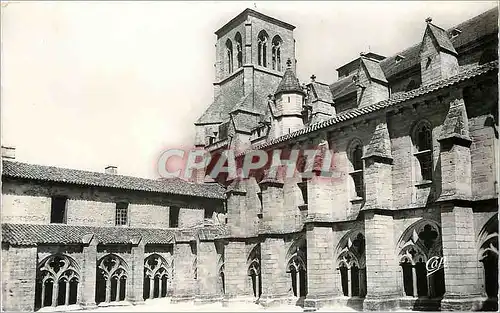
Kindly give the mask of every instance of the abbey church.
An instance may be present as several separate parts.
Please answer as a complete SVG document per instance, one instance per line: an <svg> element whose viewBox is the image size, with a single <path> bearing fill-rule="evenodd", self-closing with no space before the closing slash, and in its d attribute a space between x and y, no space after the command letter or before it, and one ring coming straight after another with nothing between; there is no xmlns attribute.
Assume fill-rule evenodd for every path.
<svg viewBox="0 0 500 313"><path fill-rule="evenodd" d="M446 30L430 18L413 27L421 29L421 41L388 57L372 51L361 53L337 70L337 77L320 83L313 74L310 81L300 82L296 76L294 26L248 8L217 30L214 100L195 122L195 146L217 156L230 148L243 156L251 150L269 151L322 146L332 150L336 175L329 180L319 176L269 177L257 174L245 179L224 177L210 178L201 170L193 182L176 178L155 180L120 175L117 167L109 166L102 173L16 162L14 148L2 147L2 311L29 311L91 309L99 306L140 305L153 298L170 298L171 302L192 301L196 303L220 302L229 307L234 303L257 303L265 307L292 303L310 312L327 306L341 306L361 310L498 310L498 198L497 191L498 111L498 7Z"/></svg>

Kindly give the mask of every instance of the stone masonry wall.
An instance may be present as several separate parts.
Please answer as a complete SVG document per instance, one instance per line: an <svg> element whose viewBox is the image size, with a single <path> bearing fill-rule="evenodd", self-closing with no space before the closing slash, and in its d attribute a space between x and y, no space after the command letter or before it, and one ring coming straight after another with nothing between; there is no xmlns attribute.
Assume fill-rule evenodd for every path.
<svg viewBox="0 0 500 313"><path fill-rule="evenodd" d="M46 224L50 223L51 196L68 196L66 207L67 224L74 225L101 226L115 226L116 202L129 202L129 226L136 227L159 228L168 227L169 206L177 206L187 209L179 214L185 216L185 223L190 224L193 220L200 221L204 217L203 209L214 210L222 213L222 201L216 201L209 199L199 199L174 195L170 196L130 191L108 190L70 185L51 185L34 182L27 182L4 179L2 186L2 223L25 223Z"/></svg>
<svg viewBox="0 0 500 313"><path fill-rule="evenodd" d="M199 296L202 298L214 298L221 295L221 289L218 283L219 276L218 267L218 257L216 249L214 242L200 242L198 248L198 263L198 284Z"/></svg>
<svg viewBox="0 0 500 313"><path fill-rule="evenodd" d="M329 298L337 295L334 282L337 280L335 268L336 268L334 255L333 234L331 227L314 227L314 226L307 229L307 253L308 257L307 264L308 293L307 298L313 299L318 298Z"/></svg>
<svg viewBox="0 0 500 313"><path fill-rule="evenodd" d="M286 272L286 253L284 240L277 238L266 238L261 244L261 257L262 289L262 297L264 301L269 300L279 299L287 296L290 284L289 281L290 279Z"/></svg>
<svg viewBox="0 0 500 313"><path fill-rule="evenodd" d="M175 257L174 268L175 273L174 277L173 286L174 291L173 296L175 300L192 299L197 292L196 280L195 278L196 269L195 267L197 262L196 255L193 250L196 246L195 242L189 243L182 242L184 243L176 243L174 247L174 253Z"/></svg>
<svg viewBox="0 0 500 313"><path fill-rule="evenodd" d="M393 217L371 213L365 213L366 262L367 274L367 298L387 298L394 297L398 293L396 281L398 277L397 261L394 255L395 245L393 235L394 231L393 226Z"/></svg>
<svg viewBox="0 0 500 313"><path fill-rule="evenodd" d="M9 280L6 284L8 290L3 290L4 295L3 297L6 301L3 306L6 311L34 311L35 295L35 287L37 260L37 247L15 246L11 246L8 250L8 261L2 260L3 264L9 263L10 272L9 275Z"/></svg>
<svg viewBox="0 0 500 313"><path fill-rule="evenodd" d="M229 241L225 247L224 258L225 256L225 288L226 290L225 297L230 299L232 298L250 296L251 293L247 285L248 270L247 257L245 242L238 241L234 242Z"/></svg>

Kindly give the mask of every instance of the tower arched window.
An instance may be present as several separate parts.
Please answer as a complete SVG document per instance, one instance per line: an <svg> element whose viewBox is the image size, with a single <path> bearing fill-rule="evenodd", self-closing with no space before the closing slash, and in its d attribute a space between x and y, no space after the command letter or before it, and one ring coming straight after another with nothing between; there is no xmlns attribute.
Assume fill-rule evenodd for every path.
<svg viewBox="0 0 500 313"><path fill-rule="evenodd" d="M413 139L416 152L414 154L418 162L417 181L432 181L432 129L430 123L426 121L421 121L415 126L413 134Z"/></svg>
<svg viewBox="0 0 500 313"><path fill-rule="evenodd" d="M358 140L354 140L351 144L348 154L351 165L351 169L350 173L354 187L354 194L355 198L364 198L364 189L363 166L363 159L362 161L363 153L363 148L361 142Z"/></svg>
<svg viewBox="0 0 500 313"><path fill-rule="evenodd" d="M258 36L258 65L265 67L267 67L267 48L268 36L266 32L265 31L261 31Z"/></svg>
<svg viewBox="0 0 500 313"><path fill-rule="evenodd" d="M280 37L276 35L273 39L272 44L272 69L275 70L280 71L282 70L281 63L281 47L282 41Z"/></svg>
<svg viewBox="0 0 500 313"><path fill-rule="evenodd" d="M235 36L236 47L237 65L238 68L242 67L243 62L242 43L242 38L240 33L238 31Z"/></svg>
<svg viewBox="0 0 500 313"><path fill-rule="evenodd" d="M226 62L229 75L230 74L233 72L233 48L232 43L230 39L229 38L226 42Z"/></svg>

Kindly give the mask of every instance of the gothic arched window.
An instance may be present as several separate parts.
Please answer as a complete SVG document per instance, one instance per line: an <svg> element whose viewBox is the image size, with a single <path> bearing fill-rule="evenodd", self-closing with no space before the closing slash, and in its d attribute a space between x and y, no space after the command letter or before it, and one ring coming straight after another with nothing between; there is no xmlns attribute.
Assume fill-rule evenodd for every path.
<svg viewBox="0 0 500 313"><path fill-rule="evenodd" d="M363 166L363 159L362 161L363 153L363 146L359 140L354 140L351 144L349 150L349 159L351 164L351 168L350 175L352 179L355 193L354 196L358 198L364 198L364 189Z"/></svg>
<svg viewBox="0 0 500 313"><path fill-rule="evenodd" d="M233 72L233 48L232 43L230 39L229 38L226 42L226 62L229 75L230 74Z"/></svg>
<svg viewBox="0 0 500 313"><path fill-rule="evenodd" d="M153 254L145 259L144 272L144 299L162 298L167 296L167 288L171 279L172 271L172 266L162 257L156 254Z"/></svg>
<svg viewBox="0 0 500 313"><path fill-rule="evenodd" d="M96 303L104 302L108 303L112 301L121 301L126 299L126 284L128 272L128 267L124 260L118 256L113 254L108 254L102 258L98 263L97 270L96 293Z"/></svg>
<svg viewBox="0 0 500 313"><path fill-rule="evenodd" d="M249 265L248 268L248 274L251 280L252 290L255 298L259 298L262 292L262 286L260 266L261 259L260 252L260 244L257 244L251 251L247 261Z"/></svg>
<svg viewBox="0 0 500 313"><path fill-rule="evenodd" d="M265 31L261 31L258 36L258 65L265 67L267 67L267 46L268 36L266 32Z"/></svg>
<svg viewBox="0 0 500 313"><path fill-rule="evenodd" d="M78 296L79 272L79 268L76 262L71 258L65 255L57 254L48 257L41 262L38 268L35 295L36 293L36 298L35 308L41 308L47 306L52 306L76 304Z"/></svg>
<svg viewBox="0 0 500 313"><path fill-rule="evenodd" d="M272 44L272 69L274 70L281 71L282 67L281 66L281 47L282 41L280 37L276 35L273 39Z"/></svg>
<svg viewBox="0 0 500 313"><path fill-rule="evenodd" d="M414 154L418 162L419 170L420 177L417 177L417 181L432 181L432 129L430 124L426 121L420 121L416 126L414 130L413 136L414 144L416 151Z"/></svg>
<svg viewBox="0 0 500 313"><path fill-rule="evenodd" d="M485 292L488 298L496 298L498 294L498 290L499 286L498 281L498 257L499 253L498 236L498 214L492 216L479 233L479 238L478 242L481 244L479 248L479 260L483 265L483 275Z"/></svg>
<svg viewBox="0 0 500 313"><path fill-rule="evenodd" d="M338 253L337 261L338 269L340 273L341 289L344 296L352 297L356 296L363 297L366 295L366 280L365 257L365 241L364 237L361 233L353 231L342 239L337 249Z"/></svg>
<svg viewBox="0 0 500 313"><path fill-rule="evenodd" d="M293 243L289 249L287 253L286 259L288 260L286 268L288 273L290 274L291 282L291 289L293 293L293 296L299 297L303 297L307 295L307 250L306 241L305 237L298 237Z"/></svg>
<svg viewBox="0 0 500 313"><path fill-rule="evenodd" d="M238 68L242 67L243 63L242 42L242 38L240 33L238 31L235 36L236 48L237 62L237 66Z"/></svg>
<svg viewBox="0 0 500 313"><path fill-rule="evenodd" d="M444 269L440 268L429 276L426 266L428 259L442 256L442 249L439 225L432 221L422 219L411 226L405 231L398 242L399 258L401 269L401 274L402 288L406 296L417 297L439 297L443 295L445 291L444 280Z"/></svg>

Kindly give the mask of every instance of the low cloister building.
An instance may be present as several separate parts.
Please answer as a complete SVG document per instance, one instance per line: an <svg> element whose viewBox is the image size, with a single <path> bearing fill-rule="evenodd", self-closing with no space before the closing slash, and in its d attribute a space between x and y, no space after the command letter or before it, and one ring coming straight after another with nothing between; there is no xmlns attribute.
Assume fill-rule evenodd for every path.
<svg viewBox="0 0 500 313"><path fill-rule="evenodd" d="M2 164L2 309L12 311L43 310L47 307L90 307L127 303L133 305L152 298L170 297L174 301L193 300L197 303L219 301L228 306L235 302L255 302L265 306L287 303L299 305L310 311L329 305L348 306L358 310L497 310L498 292L498 198L497 193L498 109L498 7L446 30L430 18L421 24L422 41L389 57L367 51L338 69L338 81L323 83L313 75L310 82L300 83L296 74L294 26L247 8L217 31L214 101L196 122L195 146L219 157L230 149L241 159L258 149L267 153L315 148L332 151L332 165L326 172L312 165L312 175L270 175L272 167L244 178L221 175L209 178L209 167L197 172L194 183L175 178L153 180L119 175L113 166L100 173L15 162L5 153Z"/></svg>

